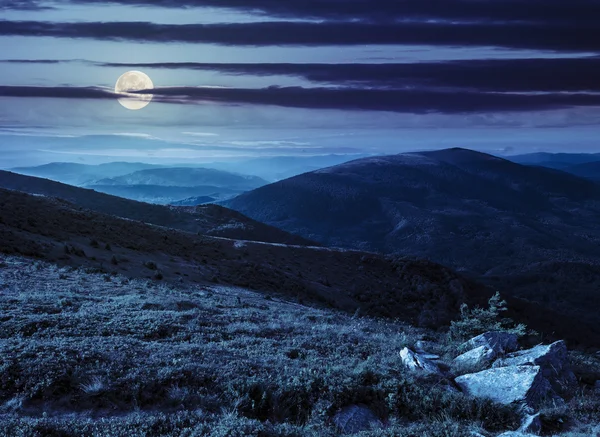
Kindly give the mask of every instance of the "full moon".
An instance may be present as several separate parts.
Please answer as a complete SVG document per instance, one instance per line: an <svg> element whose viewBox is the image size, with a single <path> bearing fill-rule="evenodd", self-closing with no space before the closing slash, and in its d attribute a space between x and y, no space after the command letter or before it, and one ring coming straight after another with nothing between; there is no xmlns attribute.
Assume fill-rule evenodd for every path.
<svg viewBox="0 0 600 437"><path fill-rule="evenodd" d="M130 110L138 110L143 108L149 104L152 99L152 94L143 94L129 93L132 91L145 90L155 88L149 76L142 72L138 71L128 71L119 77L115 86L115 93L124 96L118 99L119 103L124 107Z"/></svg>

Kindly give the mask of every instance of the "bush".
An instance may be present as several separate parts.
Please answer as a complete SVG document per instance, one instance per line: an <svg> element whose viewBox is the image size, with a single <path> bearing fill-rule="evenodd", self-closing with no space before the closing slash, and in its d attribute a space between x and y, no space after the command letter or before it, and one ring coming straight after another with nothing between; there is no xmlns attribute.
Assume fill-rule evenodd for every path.
<svg viewBox="0 0 600 437"><path fill-rule="evenodd" d="M509 318L501 318L500 315L507 310L507 302L502 299L498 291L488 300L488 309L477 307L470 309L467 304L463 304L460 309L461 315L459 320L451 322L450 335L453 340L463 341L489 331L494 331L509 332L521 336L526 334L526 326L522 324L515 325L514 321Z"/></svg>
<svg viewBox="0 0 600 437"><path fill-rule="evenodd" d="M146 268L147 268L151 270L157 270L157 268L158 268L156 263L151 261L148 261L143 264Z"/></svg>

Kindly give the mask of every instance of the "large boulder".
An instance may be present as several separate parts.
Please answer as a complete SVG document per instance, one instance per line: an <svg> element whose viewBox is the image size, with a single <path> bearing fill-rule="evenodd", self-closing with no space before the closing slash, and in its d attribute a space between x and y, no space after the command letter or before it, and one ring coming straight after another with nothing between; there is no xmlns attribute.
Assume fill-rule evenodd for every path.
<svg viewBox="0 0 600 437"><path fill-rule="evenodd" d="M571 370L568 361L568 352L564 341L558 341L549 345L539 345L533 348L512 353L495 361L492 367L497 368L513 366L522 366L527 365L540 367L543 375L550 383L555 392L563 396L571 394L576 387L577 383L576 377Z"/></svg>
<svg viewBox="0 0 600 437"><path fill-rule="evenodd" d="M418 373L431 374L442 374L437 364L426 358L422 355L416 353L405 347L401 350L400 355L401 360L404 367L410 371Z"/></svg>
<svg viewBox="0 0 600 437"><path fill-rule="evenodd" d="M371 409L364 405L351 405L345 407L333 417L333 421L341 433L351 434L375 428L382 428L383 425L379 418L375 415Z"/></svg>
<svg viewBox="0 0 600 437"><path fill-rule="evenodd" d="M537 408L544 399L556 397L552 387L542 373L540 366L532 366L526 365L494 368L471 374L467 374L456 378L455 381L464 392L476 397L487 398L502 404L520 403L531 408Z"/></svg>
<svg viewBox="0 0 600 437"><path fill-rule="evenodd" d="M518 339L517 335L510 333L494 331L490 331L475 337L462 344L460 347L461 350L471 350L483 346L490 350L492 350L498 354L502 354L515 351L518 349Z"/></svg>

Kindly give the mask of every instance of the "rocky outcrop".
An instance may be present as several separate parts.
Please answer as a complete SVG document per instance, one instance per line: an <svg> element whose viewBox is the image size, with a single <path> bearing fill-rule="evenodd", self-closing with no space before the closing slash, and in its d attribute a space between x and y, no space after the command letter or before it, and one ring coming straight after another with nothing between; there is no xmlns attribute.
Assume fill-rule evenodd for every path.
<svg viewBox="0 0 600 437"><path fill-rule="evenodd" d="M352 405L345 407L333 417L333 421L339 430L345 434L352 434L375 428L382 428L383 424L370 408L364 405Z"/></svg>
<svg viewBox="0 0 600 437"><path fill-rule="evenodd" d="M493 362L496 358L509 352L516 351L518 347L517 338L515 334L500 332L487 332L476 337L462 344L458 350L468 350L454 359L454 365L465 368L480 368L485 367Z"/></svg>
<svg viewBox="0 0 600 437"><path fill-rule="evenodd" d="M532 408L538 407L543 400L555 397L554 393L549 383L543 376L541 368L537 366L513 366L489 369L477 373L460 376L454 380L464 392L477 397L488 398L498 403L507 405L515 402L520 403Z"/></svg>
<svg viewBox="0 0 600 437"><path fill-rule="evenodd" d="M413 372L428 374L442 374L437 364L432 361L424 356L420 354L416 353L405 347L401 350L400 355L401 360L404 367L410 371Z"/></svg>
<svg viewBox="0 0 600 437"><path fill-rule="evenodd" d="M533 348L512 353L503 358L499 359L492 364L494 368L521 366L536 366L540 367L543 377L548 380L554 391L558 394L564 397L571 395L577 383L576 378L569 366L568 361L568 354L566 345L564 341L558 341L549 345L540 345Z"/></svg>
<svg viewBox="0 0 600 437"><path fill-rule="evenodd" d="M482 346L494 351L498 354L502 354L515 351L518 349L518 337L514 334L503 332L490 331L475 337L460 346L460 350L471 350Z"/></svg>

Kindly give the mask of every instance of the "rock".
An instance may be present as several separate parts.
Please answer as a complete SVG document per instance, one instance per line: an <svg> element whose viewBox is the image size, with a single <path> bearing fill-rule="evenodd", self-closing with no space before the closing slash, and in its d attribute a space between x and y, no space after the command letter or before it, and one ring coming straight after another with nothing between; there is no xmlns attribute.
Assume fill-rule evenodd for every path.
<svg viewBox="0 0 600 437"><path fill-rule="evenodd" d="M439 367L434 363L428 359L421 355L416 353L405 347L400 353L400 357L403 365L409 370L415 372L419 372L431 374L441 374Z"/></svg>
<svg viewBox="0 0 600 437"><path fill-rule="evenodd" d="M542 429L542 424L539 412L538 414L532 415L526 415L521 426L518 431L520 432L534 434L538 436Z"/></svg>
<svg viewBox="0 0 600 437"><path fill-rule="evenodd" d="M509 432L505 432L497 436L498 437L535 437L534 435L526 433L523 433L519 431L507 431Z"/></svg>
<svg viewBox="0 0 600 437"><path fill-rule="evenodd" d="M597 393L600 394L600 380L597 380L595 383L594 388Z"/></svg>
<svg viewBox="0 0 600 437"><path fill-rule="evenodd" d="M465 353L460 355L454 359L454 364L456 365L468 367L470 368L488 364L492 362L497 356L497 352L491 349L486 346L480 346Z"/></svg>
<svg viewBox="0 0 600 437"><path fill-rule="evenodd" d="M533 365L541 367L542 375L549 381L555 392L563 396L569 394L577 387L577 381L575 376L571 370L568 363L568 352L564 341L558 341L549 345L540 345L533 348L512 353L503 358L497 360L493 365L494 368L513 366Z"/></svg>
<svg viewBox="0 0 600 437"><path fill-rule="evenodd" d="M351 434L375 428L382 428L383 424L370 408L364 405L351 405L344 408L334 416L333 421L337 427L342 433Z"/></svg>
<svg viewBox="0 0 600 437"><path fill-rule="evenodd" d="M415 343L415 353L419 354L422 357L429 360L439 360L440 356L436 354L428 353L426 350L427 347L430 347L434 344L431 342L426 342L422 340L420 340Z"/></svg>
<svg viewBox="0 0 600 437"><path fill-rule="evenodd" d="M498 354L502 354L515 351L518 349L518 337L514 334L503 332L490 331L473 338L460 346L460 350L469 350L483 346L494 351Z"/></svg>
<svg viewBox="0 0 600 437"><path fill-rule="evenodd" d="M471 374L467 374L456 378L455 381L463 391L476 397L487 398L499 403L507 405L515 402L522 403L531 408L537 407L544 399L557 397L556 396L549 383L544 377L540 366L511 366L494 368Z"/></svg>

